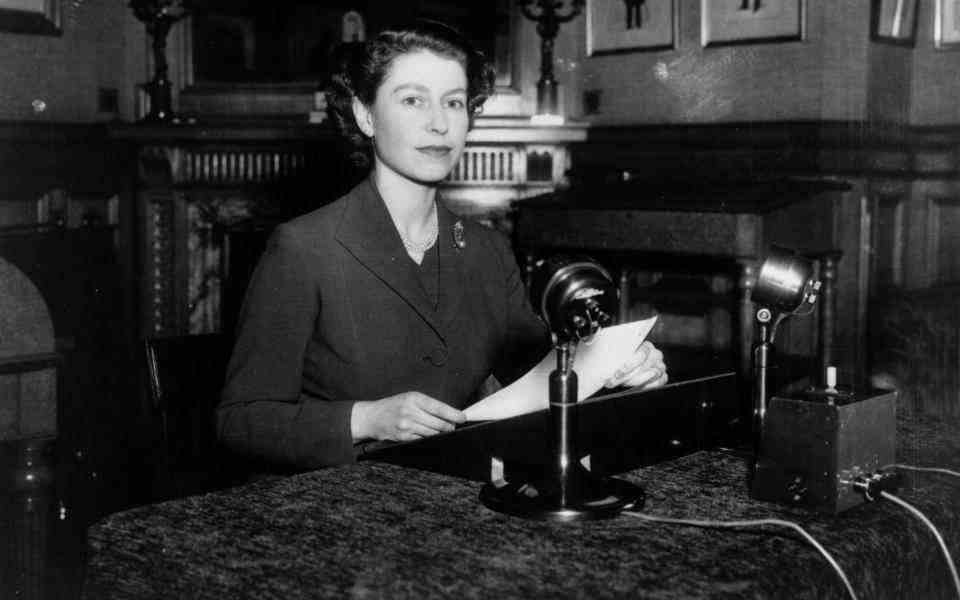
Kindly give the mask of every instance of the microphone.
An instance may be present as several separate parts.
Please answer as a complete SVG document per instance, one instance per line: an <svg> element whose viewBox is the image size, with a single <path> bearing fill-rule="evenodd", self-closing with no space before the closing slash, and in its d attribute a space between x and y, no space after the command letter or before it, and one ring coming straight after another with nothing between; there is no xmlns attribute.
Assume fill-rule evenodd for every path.
<svg viewBox="0 0 960 600"><path fill-rule="evenodd" d="M789 250L775 246L771 246L758 274L755 286L752 292L752 299L755 304L785 315L795 314L805 304L815 304L821 285L820 281L815 279L813 263Z"/></svg>
<svg viewBox="0 0 960 600"><path fill-rule="evenodd" d="M642 506L646 497L640 487L621 479L597 477L582 467L577 446L577 418L578 382L573 366L576 345L581 341L587 340L612 323L618 300L618 289L606 269L587 257L562 255L538 261L530 279L530 299L552 332L557 358L556 368L549 376L549 432L550 465L546 473L533 481L496 485L488 482L481 490L480 501L489 508L511 515L540 520L574 521L615 517L621 512Z"/></svg>
<svg viewBox="0 0 960 600"><path fill-rule="evenodd" d="M531 278L530 294L532 305L538 310L548 326L559 342L576 342L593 336L602 328L613 323L613 315L617 311L618 289L607 271L587 257L579 256L557 256L537 262Z"/></svg>

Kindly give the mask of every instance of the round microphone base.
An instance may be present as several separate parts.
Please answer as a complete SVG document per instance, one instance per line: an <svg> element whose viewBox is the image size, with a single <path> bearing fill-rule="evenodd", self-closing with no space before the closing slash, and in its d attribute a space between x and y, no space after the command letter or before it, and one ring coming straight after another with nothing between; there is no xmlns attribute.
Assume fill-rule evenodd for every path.
<svg viewBox="0 0 960 600"><path fill-rule="evenodd" d="M485 484L480 492L479 499L486 506L495 511L527 519L553 521L578 521L604 519L615 517L625 510L637 510L643 507L646 495L641 487L623 480L614 478L599 478L587 475L582 480L580 499L574 502L561 503L558 486L555 482L532 483L503 483L499 486L492 483Z"/></svg>

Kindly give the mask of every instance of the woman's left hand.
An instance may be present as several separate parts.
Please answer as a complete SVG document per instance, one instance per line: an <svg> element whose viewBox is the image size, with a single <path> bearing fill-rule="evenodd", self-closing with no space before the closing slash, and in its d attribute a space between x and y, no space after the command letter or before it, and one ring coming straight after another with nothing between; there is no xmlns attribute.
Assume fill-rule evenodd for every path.
<svg viewBox="0 0 960 600"><path fill-rule="evenodd" d="M648 389L664 385L668 379L667 371L662 352L649 341L644 341L624 364L605 382L604 387L610 388L622 386Z"/></svg>

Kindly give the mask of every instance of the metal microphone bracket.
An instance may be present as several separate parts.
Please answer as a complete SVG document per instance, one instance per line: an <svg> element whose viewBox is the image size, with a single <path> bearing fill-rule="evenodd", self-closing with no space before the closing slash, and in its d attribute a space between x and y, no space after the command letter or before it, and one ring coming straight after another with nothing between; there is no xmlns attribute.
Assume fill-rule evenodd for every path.
<svg viewBox="0 0 960 600"><path fill-rule="evenodd" d="M752 439L755 458L759 457L763 441L770 383L771 358L774 352L774 342L779 325L789 316L800 314L801 308L808 306L812 308L817 299L821 284L815 277L813 263L789 250L773 246L769 251L759 270L751 298L758 306L755 315L758 332L758 340L753 349L754 383L753 390Z"/></svg>
<svg viewBox="0 0 960 600"><path fill-rule="evenodd" d="M579 521L614 517L622 511L642 507L646 496L641 487L621 479L597 477L583 466L581 452L577 446L578 426L577 418L578 380L573 365L577 345L580 340L593 335L613 320L610 316L616 304L616 288L606 271L588 259L560 257L542 263L531 288L534 306L538 306L553 335L556 357L556 367L549 377L549 425L548 429L549 463L543 473L533 481L488 483L481 489L480 500L486 506L499 512L530 519L562 521Z"/></svg>

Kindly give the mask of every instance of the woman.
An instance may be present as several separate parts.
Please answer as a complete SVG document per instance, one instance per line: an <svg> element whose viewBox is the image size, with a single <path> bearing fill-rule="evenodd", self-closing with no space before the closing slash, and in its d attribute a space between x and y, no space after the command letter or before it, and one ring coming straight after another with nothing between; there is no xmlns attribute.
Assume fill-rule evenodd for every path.
<svg viewBox="0 0 960 600"><path fill-rule="evenodd" d="M454 31L438 23L422 22L407 28L387 30L365 44L335 77L328 96L333 120L371 166L370 177L339 200L277 227L253 276L241 315L223 397L217 411L219 437L232 450L277 463L307 468L354 461L356 443L366 440L411 440L449 430L464 420L463 410L490 373L505 385L523 373L550 350L546 328L531 310L510 246L503 235L455 216L437 201L437 188L459 160L471 120L493 88L493 68ZM660 385L667 379L660 351L645 343L608 385Z"/></svg>

